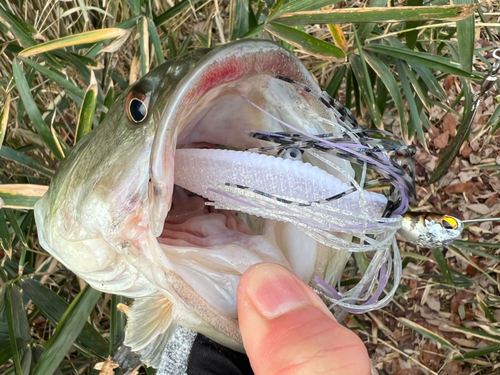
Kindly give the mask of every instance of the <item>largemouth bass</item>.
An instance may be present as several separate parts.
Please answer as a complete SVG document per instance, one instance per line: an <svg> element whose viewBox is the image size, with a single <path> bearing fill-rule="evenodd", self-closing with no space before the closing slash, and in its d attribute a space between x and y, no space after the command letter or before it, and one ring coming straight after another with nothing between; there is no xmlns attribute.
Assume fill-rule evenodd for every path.
<svg viewBox="0 0 500 375"><path fill-rule="evenodd" d="M177 325L193 329L232 349L244 351L237 322L236 293L241 275L252 265L261 262L275 262L292 269L302 280L312 285L317 277L334 285L352 251L378 250L364 278L365 282L352 292L353 301L375 285L371 281L380 274L389 278L394 251L394 269L401 269L394 237L412 194L413 179L407 165L389 156L387 150L401 152L404 148L371 137L360 128L350 114L324 96L314 79L296 57L285 49L269 41L240 41L211 50L203 49L165 63L143 77L124 92L111 107L104 122L77 144L59 168L46 195L36 204L35 213L40 242L49 253L96 289L135 298L130 310L125 343L141 355L142 360L156 367L166 343ZM367 167L375 169L384 177L376 182L394 185L388 197L362 189L374 183L365 180ZM355 180L351 163L362 165L361 182ZM394 285L398 284L400 275L396 273Z"/></svg>

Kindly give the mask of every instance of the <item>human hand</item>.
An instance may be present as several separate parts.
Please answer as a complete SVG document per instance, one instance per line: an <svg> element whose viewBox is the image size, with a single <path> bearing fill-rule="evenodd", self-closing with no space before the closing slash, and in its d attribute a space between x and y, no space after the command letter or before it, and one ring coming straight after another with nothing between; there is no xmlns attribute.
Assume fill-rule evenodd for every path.
<svg viewBox="0 0 500 375"><path fill-rule="evenodd" d="M320 298L296 276L283 266L270 263L260 263L247 270L240 281L237 298L239 322L245 348L255 375L305 375L318 374L341 375L368 375L372 374L370 361L364 344L357 335L337 322Z"/></svg>

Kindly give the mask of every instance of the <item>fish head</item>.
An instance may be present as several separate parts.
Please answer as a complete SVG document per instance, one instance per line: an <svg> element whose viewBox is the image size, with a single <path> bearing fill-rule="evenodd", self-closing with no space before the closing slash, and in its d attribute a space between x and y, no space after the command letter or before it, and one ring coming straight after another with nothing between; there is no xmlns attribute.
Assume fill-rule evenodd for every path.
<svg viewBox="0 0 500 375"><path fill-rule="evenodd" d="M129 296L150 295L156 288L132 267L128 266L120 254L137 241L148 236L150 223L149 215L151 202L149 196L152 189L150 179L150 165L151 149L161 116L178 83L187 72L191 69L208 50L201 50L192 55L164 64L129 87L111 107L105 120L94 130L77 144L60 166L50 185L48 192L34 207L40 241L43 247L68 267L98 289L109 292L121 292Z"/></svg>
<svg viewBox="0 0 500 375"><path fill-rule="evenodd" d="M435 213L411 213L409 212L404 215L401 228L399 232L405 239L417 245L427 247L439 247L448 245L461 236L463 229L463 223L458 219L451 216Z"/></svg>
<svg viewBox="0 0 500 375"><path fill-rule="evenodd" d="M226 211L207 208L203 199L175 186L175 151L180 148L213 147L220 144L244 150L265 145L262 140L247 136L252 130L283 131L282 125L247 102L255 103L273 115L312 134L335 133L335 128L315 119L304 119L303 113L305 106L319 117L333 119L330 110L311 95L311 91L321 94L320 88L302 63L289 51L271 41L248 40L231 43L211 50L199 50L161 65L139 80L122 94L109 110L105 120L75 146L58 170L47 193L34 207L40 244L64 265L98 290L133 297L142 302L135 304L137 313L129 322L151 322L155 312L146 309L165 310L163 325L157 329L129 324L129 337L139 332L153 332L149 337L160 337L172 322L196 330L233 349L243 350L237 319L236 294L241 274L258 262L273 262L289 267L307 284L316 276L340 273L349 255L332 263L333 250L304 233L293 224L241 215ZM354 173L349 161L326 155L338 168L322 165L323 169L343 180ZM133 347L161 346L152 339L135 339ZM300 83L302 88L291 85L288 80ZM151 303L143 302L151 297Z"/></svg>

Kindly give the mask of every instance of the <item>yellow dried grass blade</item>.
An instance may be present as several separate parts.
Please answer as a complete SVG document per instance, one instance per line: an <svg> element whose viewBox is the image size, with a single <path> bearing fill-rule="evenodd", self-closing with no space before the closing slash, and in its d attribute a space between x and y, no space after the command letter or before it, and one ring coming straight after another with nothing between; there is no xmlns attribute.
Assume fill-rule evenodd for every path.
<svg viewBox="0 0 500 375"><path fill-rule="evenodd" d="M19 56L26 57L58 49L83 44L94 43L115 38L124 38L129 35L128 30L117 28L108 28L104 29L77 34L54 40L31 47L25 49L19 53Z"/></svg>
<svg viewBox="0 0 500 375"><path fill-rule="evenodd" d="M341 27L339 24L328 24L327 26L335 42L335 44L345 52L349 51L348 50L348 45L345 36ZM326 11L330 10L330 6L326 6L321 9Z"/></svg>
<svg viewBox="0 0 500 375"><path fill-rule="evenodd" d="M340 25L338 24L329 24L327 26L335 42L335 44L345 52L347 52L349 47L343 31Z"/></svg>
<svg viewBox="0 0 500 375"><path fill-rule="evenodd" d="M11 99L10 94L8 94L2 109L0 113L0 149L1 149L5 135L9 116L10 104Z"/></svg>
<svg viewBox="0 0 500 375"><path fill-rule="evenodd" d="M141 67L141 72L142 76L146 75L149 71L149 34L147 21L147 17L142 17L142 21L139 25L140 41Z"/></svg>

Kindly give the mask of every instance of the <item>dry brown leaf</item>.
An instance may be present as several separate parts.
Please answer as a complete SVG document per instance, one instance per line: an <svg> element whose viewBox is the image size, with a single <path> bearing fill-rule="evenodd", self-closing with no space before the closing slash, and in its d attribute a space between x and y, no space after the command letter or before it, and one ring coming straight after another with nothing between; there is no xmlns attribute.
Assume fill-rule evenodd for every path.
<svg viewBox="0 0 500 375"><path fill-rule="evenodd" d="M462 147L460 153L464 158L469 158L470 155L472 151L472 148L471 148L469 143L467 141Z"/></svg>
<svg viewBox="0 0 500 375"><path fill-rule="evenodd" d="M433 141L435 146L440 149L445 149L448 144L450 133L447 131L445 131L445 132L436 137L435 137Z"/></svg>
<svg viewBox="0 0 500 375"><path fill-rule="evenodd" d="M418 357L423 365L434 371L438 371L441 366L441 362L443 358L441 349L438 349L437 345L430 341L426 341L423 346L423 349Z"/></svg>
<svg viewBox="0 0 500 375"><path fill-rule="evenodd" d="M475 203L476 204L471 204L467 206L467 208L473 211L482 215L485 215L489 213L490 211L489 207L485 204Z"/></svg>
<svg viewBox="0 0 500 375"><path fill-rule="evenodd" d="M97 363L94 367L95 370L100 370L99 375L114 375L114 369L119 367L119 365L113 362L111 357L108 357L105 362L101 362Z"/></svg>
<svg viewBox="0 0 500 375"><path fill-rule="evenodd" d="M452 299L450 308L453 313L457 313L458 311L458 307L466 303L466 301L471 300L475 297L473 293L462 290L457 293Z"/></svg>
<svg viewBox="0 0 500 375"><path fill-rule="evenodd" d="M477 195L481 193L481 189L479 188L483 185L477 183L471 182L467 182L463 183L457 183L449 186L445 188L445 192L448 194L460 194L465 193L470 201L474 201L474 195Z"/></svg>
<svg viewBox="0 0 500 375"><path fill-rule="evenodd" d="M444 80L444 89L449 95L451 89L454 85L456 78L454 75L448 75Z"/></svg>
<svg viewBox="0 0 500 375"><path fill-rule="evenodd" d="M498 192L490 197L485 201L485 205L490 208L498 202Z"/></svg>
<svg viewBox="0 0 500 375"><path fill-rule="evenodd" d="M443 130L448 132L450 136L454 137L456 134L457 119L453 114L449 113L445 116L444 116L442 124Z"/></svg>
<svg viewBox="0 0 500 375"><path fill-rule="evenodd" d="M432 311L433 310L439 312L441 307L440 301L438 297L433 295L429 295L426 300L426 303Z"/></svg>

